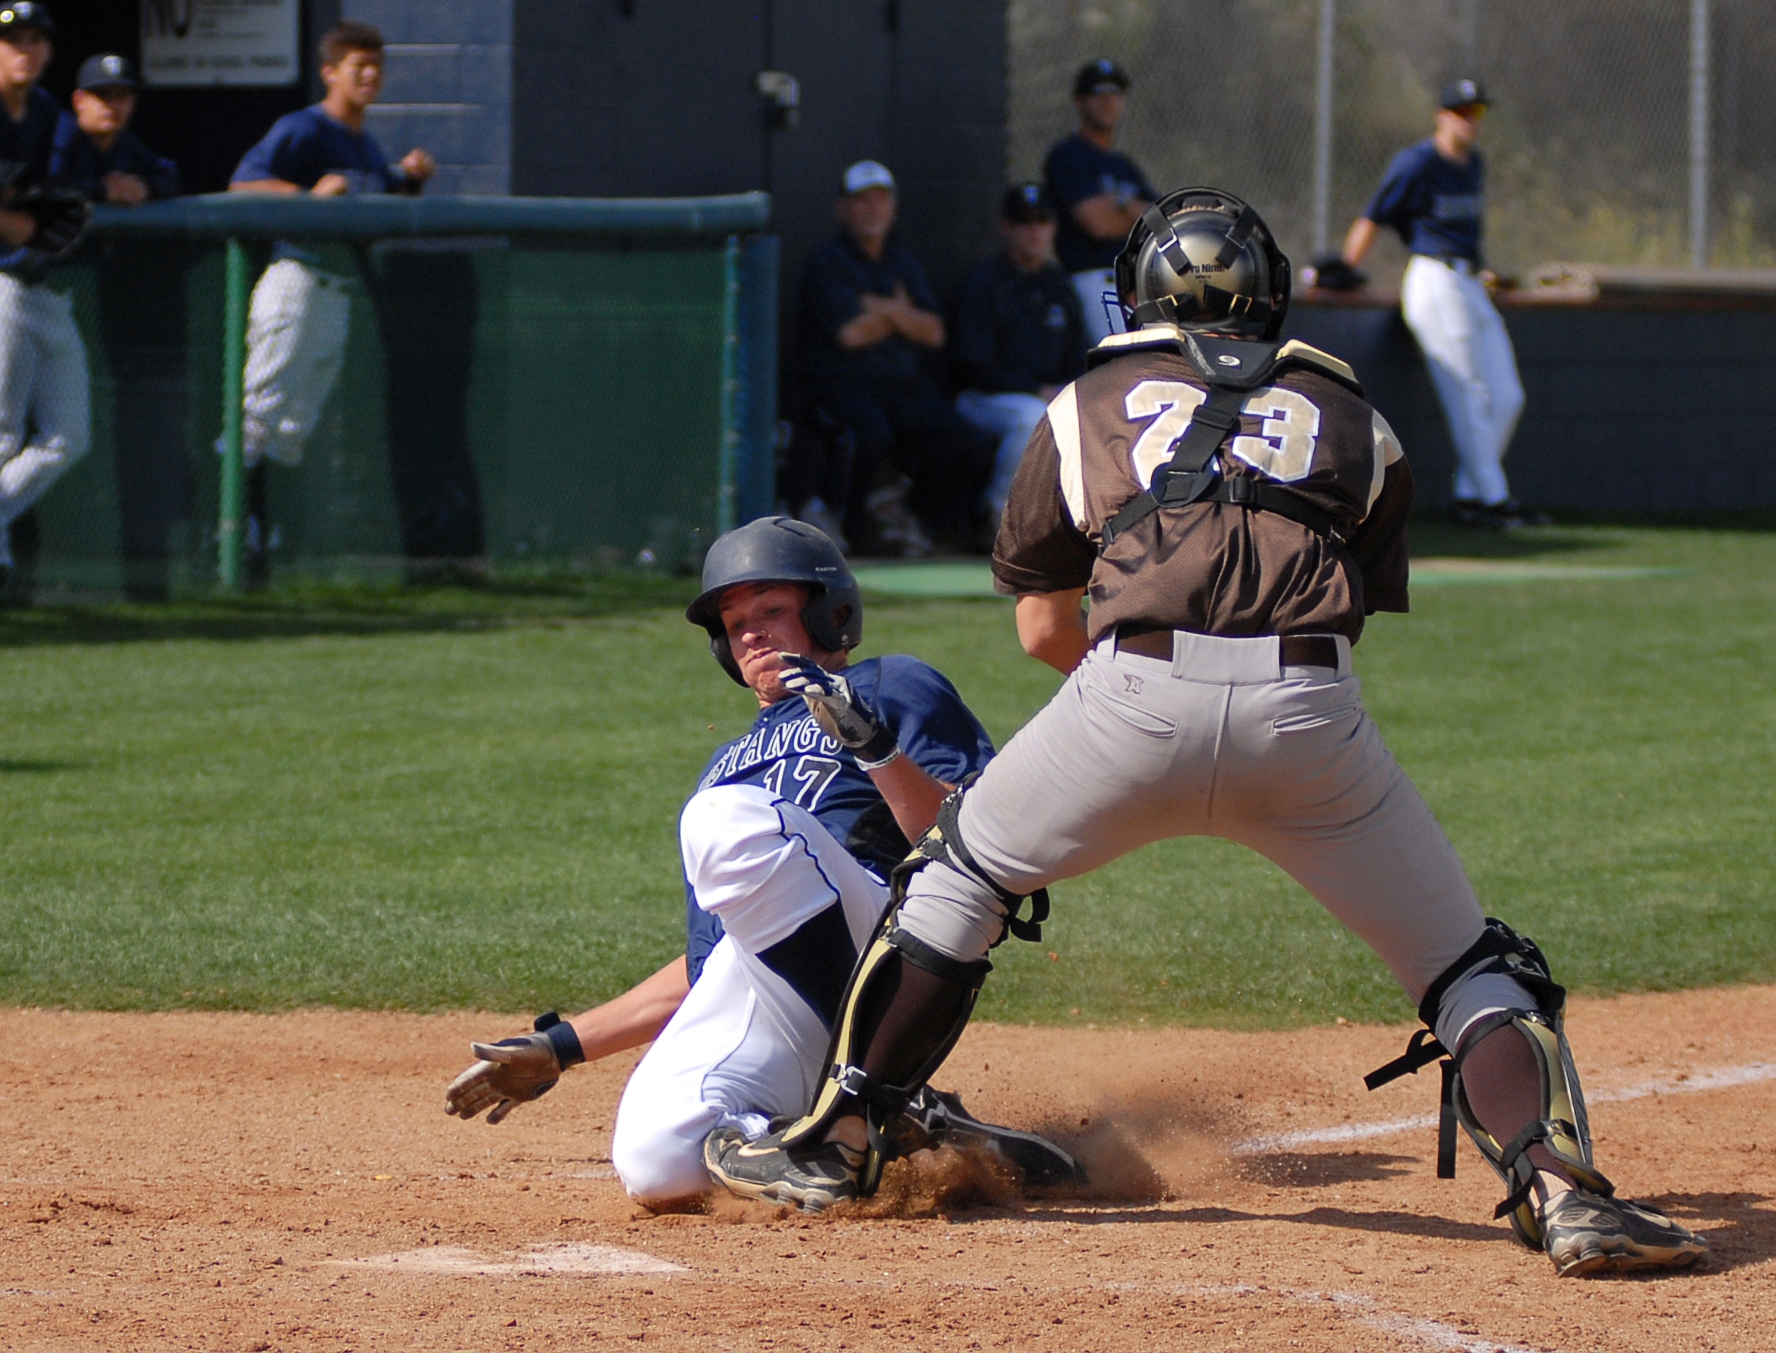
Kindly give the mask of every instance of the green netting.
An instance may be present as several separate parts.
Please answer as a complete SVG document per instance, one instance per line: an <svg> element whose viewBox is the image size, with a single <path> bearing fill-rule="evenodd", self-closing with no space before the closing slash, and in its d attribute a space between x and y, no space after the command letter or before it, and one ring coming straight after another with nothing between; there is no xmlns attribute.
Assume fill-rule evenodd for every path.
<svg viewBox="0 0 1776 1353"><path fill-rule="evenodd" d="M648 560L672 568L694 559L713 532L768 508L774 369L775 241L712 231L496 234L320 239L310 229L298 243L350 298L350 320L340 375L297 467L269 467L265 524L273 575L352 576L403 569L438 557L561 566ZM225 309L224 237L190 228L145 233L132 219L129 231L100 232L79 257L53 270L48 286L69 295L86 350L92 400L92 449L49 492L16 536L36 536L36 595L201 590L215 585ZM254 279L273 255L270 232L246 239Z"/></svg>

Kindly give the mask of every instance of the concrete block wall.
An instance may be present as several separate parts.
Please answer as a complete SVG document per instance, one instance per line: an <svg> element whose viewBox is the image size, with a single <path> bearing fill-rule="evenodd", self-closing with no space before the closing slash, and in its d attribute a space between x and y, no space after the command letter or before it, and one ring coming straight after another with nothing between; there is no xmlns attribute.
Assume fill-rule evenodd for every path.
<svg viewBox="0 0 1776 1353"><path fill-rule="evenodd" d="M384 92L371 111L367 125L392 161L416 146L430 151L439 165L430 190L443 194L503 195L512 191L513 45L513 0L478 0L472 5L443 0L343 0L343 16L377 26L387 42Z"/></svg>

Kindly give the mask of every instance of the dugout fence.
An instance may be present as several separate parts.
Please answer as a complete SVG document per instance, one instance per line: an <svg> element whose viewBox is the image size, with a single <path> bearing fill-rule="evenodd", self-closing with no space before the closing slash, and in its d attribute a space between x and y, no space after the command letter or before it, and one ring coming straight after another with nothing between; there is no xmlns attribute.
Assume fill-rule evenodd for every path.
<svg viewBox="0 0 1776 1353"><path fill-rule="evenodd" d="M14 545L41 598L119 593L148 598L238 586L245 478L240 472L240 387L249 296L276 251L299 250L345 301L346 328L338 375L295 467L272 465L265 478L264 539L275 575L381 576L469 561L554 568L637 562L677 569L694 561L714 533L771 509L775 426L777 240L763 233L770 199L759 193L717 198L637 200L358 197L328 200L219 195L97 211L86 244L48 280L70 298L86 351L91 397L91 449L14 529Z"/></svg>

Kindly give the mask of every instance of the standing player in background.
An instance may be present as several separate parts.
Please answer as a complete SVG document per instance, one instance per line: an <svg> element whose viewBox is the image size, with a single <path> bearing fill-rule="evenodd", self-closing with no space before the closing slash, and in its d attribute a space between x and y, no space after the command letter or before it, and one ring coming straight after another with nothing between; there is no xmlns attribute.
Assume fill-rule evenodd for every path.
<svg viewBox="0 0 1776 1353"><path fill-rule="evenodd" d="M1079 70L1073 90L1079 121L1078 131L1056 143L1047 156L1044 169L1049 192L1060 211L1055 248L1061 263L1071 275L1080 300L1089 343L1094 345L1113 331L1114 280L1111 267L1128 233L1157 195L1133 160L1114 149L1116 132L1124 114L1130 82L1126 72L1114 61L1098 58Z"/></svg>
<svg viewBox="0 0 1776 1353"><path fill-rule="evenodd" d="M718 749L679 819L688 926L687 951L617 999L563 1022L545 1016L531 1035L472 1046L479 1060L446 1090L446 1111L469 1118L488 1108L490 1123L550 1088L567 1068L651 1042L624 1091L613 1130L612 1161L629 1194L654 1205L708 1191L705 1151L734 1150L765 1134L773 1116L799 1114L823 1075L832 1019L857 955L887 900L886 874L931 822L942 796L992 755L988 738L948 681L921 661L893 655L851 664L847 655L862 637L862 598L839 550L814 527L779 516L755 521L715 541L705 561L703 590L686 617L708 631L713 654L729 676L754 692L760 712L750 733ZM954 1098L926 1095L902 1126L915 1136L994 1145L1040 1183L1071 1175L1074 1163L1049 1142L967 1119Z"/></svg>
<svg viewBox="0 0 1776 1353"><path fill-rule="evenodd" d="M50 175L83 191L92 201L131 206L180 194L179 168L172 161L155 155L128 127L136 107L138 84L129 58L116 54L97 54L82 62L72 98L73 111L62 113L55 132Z"/></svg>
<svg viewBox="0 0 1776 1353"><path fill-rule="evenodd" d="M1524 405L1524 393L1507 330L1488 292L1497 278L1481 264L1484 164L1475 142L1489 102L1480 83L1462 78L1444 89L1433 136L1397 154L1363 216L1353 222L1343 246L1342 261L1354 270L1364 260L1382 226L1395 228L1411 255L1402 284L1402 312L1424 355L1444 410L1458 461L1454 492L1456 520L1465 525L1502 530L1547 521L1511 497L1502 462Z"/></svg>
<svg viewBox="0 0 1776 1353"><path fill-rule="evenodd" d="M953 306L950 352L958 392L955 408L967 421L1000 438L994 475L985 495L996 532L1019 461L1049 399L1083 370L1087 343L1077 294L1054 256L1055 216L1052 202L1041 183L1024 183L1008 188L1002 203L1001 232L1005 248L969 272Z"/></svg>
<svg viewBox="0 0 1776 1353"><path fill-rule="evenodd" d="M36 83L52 57L53 20L40 0L19 0L0 9L0 282L0 600L26 601L28 589L16 577L12 547L16 531L22 571L28 573L38 537L31 508L64 472L87 451L90 441L89 385L84 346L74 322L70 299L44 284L49 260L72 246L80 230L53 229L28 207L50 181L51 149L59 113L55 100ZM87 209L79 203L81 226Z"/></svg>
<svg viewBox="0 0 1776 1353"><path fill-rule="evenodd" d="M249 470L246 539L248 581L262 584L268 575L265 460L295 468L340 371L350 318L349 280L321 269L317 257L280 242L251 296L243 406L243 459ZM436 166L428 152L414 148L393 166L365 129L366 113L382 91L384 42L377 28L348 20L329 31L320 42L321 77L328 93L320 103L280 118L262 140L245 154L231 180L230 191L338 197L358 193L419 193Z"/></svg>
<svg viewBox="0 0 1776 1353"><path fill-rule="evenodd" d="M736 1193L784 1196L826 1185L829 1200L870 1190L885 1152L873 1122L922 1085L956 1042L990 966L985 959L1026 897L1162 839L1205 834L1241 842L1279 865L1382 958L1436 1036L1369 1078L1372 1085L1447 1056L1448 1106L1510 1191L1497 1212L1564 1274L1694 1264L1707 1246L1658 1211L1620 1198L1594 1165L1585 1107L1561 1022L1564 997L1539 949L1483 914L1455 851L1363 709L1349 654L1369 611L1406 611L1411 474L1389 426L1367 402L1348 366L1299 342L1277 343L1290 297L1290 264L1249 204L1206 187L1167 194L1131 234L1116 273L1134 328L1099 345L1089 371L1054 400L1021 465L993 561L997 585L1017 596L1016 625L1025 650L1070 678L964 792L943 808L918 850L927 862L897 892L848 992L830 1074L808 1117L763 1141L720 1177Z"/></svg>

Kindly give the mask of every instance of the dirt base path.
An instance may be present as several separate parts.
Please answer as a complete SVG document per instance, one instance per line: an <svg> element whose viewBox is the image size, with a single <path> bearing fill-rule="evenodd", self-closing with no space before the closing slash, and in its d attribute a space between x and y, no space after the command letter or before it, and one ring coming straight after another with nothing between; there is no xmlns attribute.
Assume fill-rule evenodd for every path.
<svg viewBox="0 0 1776 1353"><path fill-rule="evenodd" d="M1569 1023L1591 1094L1600 1165L1632 1195L1650 1199L1709 1236L1714 1259L1697 1274L1563 1281L1489 1217L1501 1188L1464 1140L1457 1181L1434 1178L1434 1074L1364 1094L1360 1074L1399 1052L1405 1029L1345 1026L1271 1035L973 1027L938 1080L983 1116L1045 1128L1080 1148L1096 1169L1100 1198L991 1199L934 1165L897 1165L874 1213L806 1219L730 1204L701 1215L650 1216L627 1201L608 1163L609 1125L628 1064L585 1069L496 1129L445 1117L441 1089L465 1063L468 1039L506 1031L504 1019L304 1012L280 1017L0 1011L0 1346L9 1349L553 1349L638 1341L679 1348L1156 1350L1161 1349L1538 1350L1767 1349L1776 1344L1776 988L1575 1001Z"/></svg>

